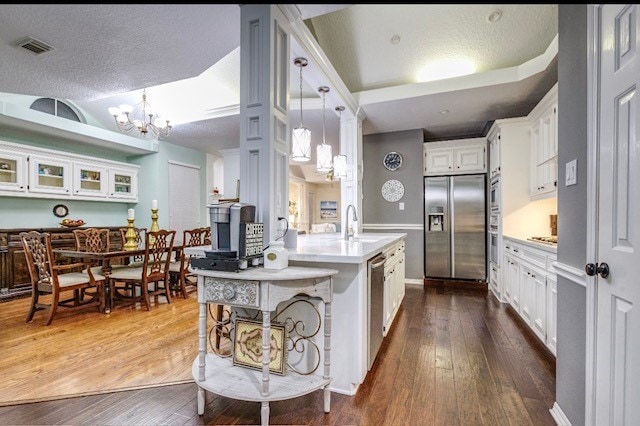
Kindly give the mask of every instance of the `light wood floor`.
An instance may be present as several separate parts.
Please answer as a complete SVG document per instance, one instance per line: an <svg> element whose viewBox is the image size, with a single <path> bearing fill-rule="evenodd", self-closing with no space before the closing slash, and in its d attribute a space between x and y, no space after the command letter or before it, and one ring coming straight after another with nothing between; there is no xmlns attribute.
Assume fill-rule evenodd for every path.
<svg viewBox="0 0 640 426"><path fill-rule="evenodd" d="M323 414L321 390L296 399L271 403L270 424L395 425L555 425L549 413L555 399L555 361L512 310L496 302L493 297L483 292L409 286L393 327L384 341L375 364L355 396L332 394L331 413ZM78 425L115 424L260 424L260 407L258 403L237 401L207 393L205 415L197 416L195 383L184 384L20 405L0 407L0 424L55 424ZM177 375L191 370L186 364L179 368L179 358L190 364L195 350L189 341L196 327L191 306L195 309L194 300L154 310L152 314L115 311L108 320L134 314L139 318L155 316L155 322L166 325L179 317L187 324L186 337L175 340L184 343L169 351L176 360L155 367L169 368ZM110 375L122 379L144 373L143 368L129 368L124 358L113 369L93 371L106 382L112 382ZM45 386L47 382L31 376L32 387ZM118 326L127 325L126 316ZM132 349L132 358L141 359ZM162 344L155 344L156 350L162 349ZM172 327L175 334L180 327ZM145 353L141 345L138 353ZM66 333L57 332L58 338ZM190 311L181 315L180 310ZM152 320L143 327L150 327Z"/></svg>
<svg viewBox="0 0 640 426"><path fill-rule="evenodd" d="M0 406L34 400L45 400L73 395L81 395L164 384L192 381L191 365L198 352L197 342L198 338L197 326L198 312L195 293L189 299L174 296L170 305L163 296L152 302L152 309L147 311L138 304L134 306L119 305L108 315L99 313L96 306L73 309L59 308L51 326L45 326L48 311L37 311L31 323L25 323L29 302L28 298L14 300L0 304L0 359L2 363L2 378L0 382Z"/></svg>

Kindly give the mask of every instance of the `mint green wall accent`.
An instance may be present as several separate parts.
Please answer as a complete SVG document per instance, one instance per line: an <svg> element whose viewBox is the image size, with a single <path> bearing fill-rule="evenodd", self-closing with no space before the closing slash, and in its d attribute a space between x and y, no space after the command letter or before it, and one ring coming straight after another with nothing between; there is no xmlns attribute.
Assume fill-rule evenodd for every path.
<svg viewBox="0 0 640 426"><path fill-rule="evenodd" d="M168 213L169 209L168 190L168 173L169 161L183 163L200 167L200 205L194 207L200 209L200 222L203 227L206 223L206 155L202 152L179 146L162 140L159 144L158 154L130 157L129 162L141 165L138 179L139 185L138 205L132 206L136 211L136 226L149 228L151 224L151 203L153 199L158 200L158 227L168 229L169 223Z"/></svg>
<svg viewBox="0 0 640 426"><path fill-rule="evenodd" d="M127 205L122 203L101 202L95 201L81 201L27 198L15 197L0 197L0 228L36 228L58 227L61 219L53 215L53 207L58 204L65 204L69 209L68 219L83 219L88 226L96 227L107 226L126 226Z"/></svg>
<svg viewBox="0 0 640 426"><path fill-rule="evenodd" d="M0 139L5 141L37 147L57 150L100 158L106 160L126 162L127 160L126 154L122 153L118 153L111 150L105 149L95 146L82 144L53 137L49 137L35 133L23 131L16 128L8 128L0 126Z"/></svg>

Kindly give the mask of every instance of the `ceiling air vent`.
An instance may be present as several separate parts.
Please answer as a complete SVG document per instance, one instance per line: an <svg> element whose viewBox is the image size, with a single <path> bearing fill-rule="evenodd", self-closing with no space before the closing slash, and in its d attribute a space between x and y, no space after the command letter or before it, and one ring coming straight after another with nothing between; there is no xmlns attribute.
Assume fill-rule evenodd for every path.
<svg viewBox="0 0 640 426"><path fill-rule="evenodd" d="M35 39L31 37L28 37L18 42L17 46L25 49L35 54L39 54L47 52L54 48L41 41Z"/></svg>

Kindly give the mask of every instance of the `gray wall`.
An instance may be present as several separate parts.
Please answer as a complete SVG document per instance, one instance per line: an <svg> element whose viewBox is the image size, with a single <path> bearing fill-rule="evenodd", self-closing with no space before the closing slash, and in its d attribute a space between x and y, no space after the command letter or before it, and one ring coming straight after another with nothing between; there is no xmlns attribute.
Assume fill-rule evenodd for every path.
<svg viewBox="0 0 640 426"><path fill-rule="evenodd" d="M423 187L423 129L368 135L363 137L363 209L361 223L366 224L423 224L423 216L422 193ZM424 275L423 270L423 232L413 230L399 229L383 231L407 233L405 244L406 268L406 278L422 279ZM390 179L396 179L403 183L405 190L404 197L398 202L390 203L383 198L380 191L383 184ZM383 157L390 151L399 152L403 158L403 164L401 168L394 172L387 170L383 165ZM399 202L405 203L405 210L399 210L399 206ZM363 232L377 232L366 227Z"/></svg>
<svg viewBox="0 0 640 426"><path fill-rule="evenodd" d="M558 110L558 248L558 261L582 270L586 262L586 234L587 184L586 180L587 150L587 5L564 5L560 4L559 9ZM582 425L585 421L585 383L586 297L585 288L571 281L558 276L558 316L557 333L558 339L556 373L556 401L573 425ZM577 158L577 185L565 187L565 163Z"/></svg>

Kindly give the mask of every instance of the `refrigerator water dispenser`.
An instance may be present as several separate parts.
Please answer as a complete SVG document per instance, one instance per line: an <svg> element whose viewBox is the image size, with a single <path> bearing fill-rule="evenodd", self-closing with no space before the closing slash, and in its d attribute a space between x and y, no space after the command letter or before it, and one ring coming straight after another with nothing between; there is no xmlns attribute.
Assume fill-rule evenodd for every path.
<svg viewBox="0 0 640 426"><path fill-rule="evenodd" d="M428 219L428 231L444 231L444 207L440 206L434 206L429 208Z"/></svg>

